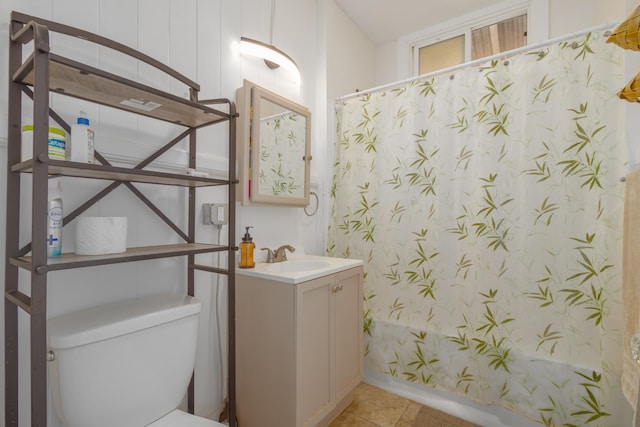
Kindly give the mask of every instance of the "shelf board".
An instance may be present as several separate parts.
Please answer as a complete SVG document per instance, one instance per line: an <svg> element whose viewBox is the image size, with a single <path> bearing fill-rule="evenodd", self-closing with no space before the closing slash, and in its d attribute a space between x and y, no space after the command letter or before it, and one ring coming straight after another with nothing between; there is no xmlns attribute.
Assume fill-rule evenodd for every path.
<svg viewBox="0 0 640 427"><path fill-rule="evenodd" d="M74 253L63 253L60 257L52 258L48 258L46 271L52 271L120 263L145 260L214 252L228 250L228 246L196 243L183 243L177 244L129 248L126 252L113 254L99 255L78 255ZM12 265L29 270L32 270L32 258L28 256L16 258L9 259Z"/></svg>
<svg viewBox="0 0 640 427"><path fill-rule="evenodd" d="M230 114L209 107L200 103L183 98L174 95L72 60L55 54L50 53L49 87L51 91L77 98L169 122L195 128L229 120ZM16 82L33 86L35 81L34 56L32 55L22 65L12 78Z"/></svg>
<svg viewBox="0 0 640 427"><path fill-rule="evenodd" d="M63 160L48 159L48 175L54 175L107 180L116 181L123 181L189 187L205 187L223 185L229 185L230 181L226 180L182 174L109 166L105 166L98 164L93 164L74 162ZM30 159L29 160L16 164L11 167L11 172L17 172L32 173L34 160Z"/></svg>

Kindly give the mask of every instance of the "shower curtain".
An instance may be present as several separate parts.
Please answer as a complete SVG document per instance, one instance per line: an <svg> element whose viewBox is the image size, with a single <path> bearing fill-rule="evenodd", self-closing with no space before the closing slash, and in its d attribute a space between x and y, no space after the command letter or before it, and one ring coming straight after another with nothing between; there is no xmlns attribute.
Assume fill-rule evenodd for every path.
<svg viewBox="0 0 640 427"><path fill-rule="evenodd" d="M457 393L483 403L501 406L549 426L627 426L619 379L621 371L621 236L623 185L619 179L626 174L622 103L615 94L623 84L621 50L605 43L603 33L591 32L583 36L452 73L336 101L336 133L328 244L328 254L365 260L365 305L366 369L402 380Z"/></svg>

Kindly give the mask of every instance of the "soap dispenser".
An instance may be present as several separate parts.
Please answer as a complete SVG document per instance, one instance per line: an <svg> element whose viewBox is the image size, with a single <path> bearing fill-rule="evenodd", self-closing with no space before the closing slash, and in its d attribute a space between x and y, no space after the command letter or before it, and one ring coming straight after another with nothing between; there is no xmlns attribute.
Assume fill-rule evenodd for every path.
<svg viewBox="0 0 640 427"><path fill-rule="evenodd" d="M254 256L254 252L255 246L249 233L249 229L254 227L248 226L244 235L240 244L240 259L239 268L251 268L255 267Z"/></svg>

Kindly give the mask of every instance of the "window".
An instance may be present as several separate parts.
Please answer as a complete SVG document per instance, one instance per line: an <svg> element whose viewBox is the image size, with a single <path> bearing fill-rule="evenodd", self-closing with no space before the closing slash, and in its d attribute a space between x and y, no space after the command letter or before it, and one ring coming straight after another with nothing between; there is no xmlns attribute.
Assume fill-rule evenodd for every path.
<svg viewBox="0 0 640 427"><path fill-rule="evenodd" d="M472 48L471 59L474 60L497 54L525 46L527 43L526 37L527 33L527 15L525 14L513 18L504 20L494 24L471 30Z"/></svg>
<svg viewBox="0 0 640 427"><path fill-rule="evenodd" d="M461 35L442 41L420 47L418 52L419 62L419 74L424 74L457 65L465 61L465 36Z"/></svg>
<svg viewBox="0 0 640 427"><path fill-rule="evenodd" d="M395 52L396 67L394 75L380 76L380 81L405 80L429 72L471 61L475 58L482 58L493 55L494 49L503 52L529 44L548 40L550 35L549 20L549 0L504 0L491 6L477 10L400 37L397 41ZM458 47L447 47L445 57L430 53L432 47L437 50L437 44L448 45L447 41ZM450 58L458 51L461 44L464 54L454 61ZM389 63L387 54L381 51L381 60L385 58L385 63ZM421 73L421 55L423 71ZM477 43L475 47L472 38ZM454 43L451 39L458 39ZM491 45L492 36L494 41Z"/></svg>
<svg viewBox="0 0 640 427"><path fill-rule="evenodd" d="M459 30L456 34L443 40L439 38L424 39L413 44L414 69L415 75L421 75L474 60L490 56L525 46L527 42L527 13L522 13L515 16L489 24L484 24Z"/></svg>

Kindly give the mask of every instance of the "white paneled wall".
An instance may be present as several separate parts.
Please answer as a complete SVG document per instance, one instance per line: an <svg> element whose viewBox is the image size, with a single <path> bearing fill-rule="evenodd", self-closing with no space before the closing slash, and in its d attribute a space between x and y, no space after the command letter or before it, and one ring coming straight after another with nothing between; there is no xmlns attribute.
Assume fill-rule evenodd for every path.
<svg viewBox="0 0 640 427"><path fill-rule="evenodd" d="M273 43L294 58L302 70L302 84L294 84L281 70L271 71L262 63L241 57L238 50L239 38L243 35L268 42L271 0L5 0L0 3L0 92L0 227L4 228L6 151L8 27L10 10L16 10L94 32L141 51L170 66L201 85L200 99L227 97L235 101L235 91L246 78L313 108L316 95L316 0L277 0ZM185 260L168 259L58 272L49 275L49 316L113 301L162 292L183 292L186 281ZM181 128L73 99L52 95L52 106L70 123L80 110L86 111L96 132L96 148L113 161L131 165L180 132ZM226 339L226 276L219 280L213 275L198 272L196 276L196 293L204 301L196 373L196 413L205 416L216 415L222 401L220 363L216 317L221 319L222 342ZM312 253L320 253L322 240L319 216L308 218L300 209L239 207L237 237L243 225L253 225L257 247L291 243ZM59 37L52 40L55 51L155 87L161 87L179 96L188 96L186 88L152 68L105 48L90 47L81 40ZM125 188L118 188L84 215L128 216L128 246L137 246L179 240L177 236ZM225 170L229 152L225 144L228 127L224 125L200 130L198 136L198 165L212 171ZM153 186L139 186L170 218L186 227L186 190ZM106 184L99 181L64 179L64 211L69 212ZM21 370L21 426L30 426L28 366L24 364ZM198 190L197 204L226 201L226 188ZM185 153L178 148L159 159L159 166L166 168L180 168L186 161ZM218 230L199 224L201 220L198 214L198 241L217 242ZM22 360L27 360L28 318L21 314ZM72 222L63 230L64 251L72 251L75 227ZM324 159L325 138L314 145L314 159ZM61 426L50 401L50 426ZM201 263L218 263L217 255L202 255ZM29 227L22 227L21 239L30 241ZM29 211L29 196L20 204L23 214ZM0 397L0 417L4 421L4 396ZM0 234L0 254L4 260L4 236ZM28 107L22 115L26 124L31 113ZM222 243L226 243L226 228L222 228ZM21 280L26 283L28 276L21 272ZM0 266L0 274L4 277L4 262ZM321 170L314 169L315 176L322 176ZM312 126L325 126L315 121Z"/></svg>

